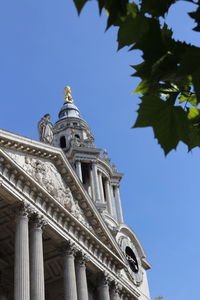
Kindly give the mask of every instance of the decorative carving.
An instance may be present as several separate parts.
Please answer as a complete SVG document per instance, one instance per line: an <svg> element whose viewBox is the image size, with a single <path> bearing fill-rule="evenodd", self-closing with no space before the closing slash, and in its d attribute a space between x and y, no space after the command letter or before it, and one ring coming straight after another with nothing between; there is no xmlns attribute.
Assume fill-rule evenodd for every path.
<svg viewBox="0 0 200 300"><path fill-rule="evenodd" d="M47 223L47 219L46 221L43 216L36 213L33 213L30 220L31 222L31 227L35 229L43 229L43 227L47 225L48 221Z"/></svg>
<svg viewBox="0 0 200 300"><path fill-rule="evenodd" d="M20 202L19 204L18 202L16 206L15 204L14 211L15 216L21 216L28 217L32 211L29 204L28 204L24 202Z"/></svg>
<svg viewBox="0 0 200 300"><path fill-rule="evenodd" d="M60 249L63 255L75 255L77 251L76 246L75 248L75 243L70 242L72 241L68 241L62 244Z"/></svg>
<svg viewBox="0 0 200 300"><path fill-rule="evenodd" d="M119 283L114 280L111 282L111 289L113 294L118 294L119 295L121 293L122 287Z"/></svg>
<svg viewBox="0 0 200 300"><path fill-rule="evenodd" d="M38 123L38 128L40 140L41 141L48 144L51 144L53 140L53 126L51 122L50 121L50 114L45 114Z"/></svg>
<svg viewBox="0 0 200 300"><path fill-rule="evenodd" d="M81 266L85 266L85 265L89 260L89 259L87 255L82 253L81 251L77 251L76 256L76 262L80 264Z"/></svg>
<svg viewBox="0 0 200 300"><path fill-rule="evenodd" d="M100 272L97 279L99 286L105 285L109 285L111 283L111 279L109 275L105 272L102 272L101 274Z"/></svg>
<svg viewBox="0 0 200 300"><path fill-rule="evenodd" d="M9 151L9 155L27 172L38 182L40 183L42 187L46 189L49 193L52 196L66 208L69 212L89 229L92 230L92 229L83 213L82 209L79 207L77 199L73 199L72 193L69 188L63 180L61 176L58 172L55 166L50 162L45 160L37 159L31 156L25 156Z"/></svg>

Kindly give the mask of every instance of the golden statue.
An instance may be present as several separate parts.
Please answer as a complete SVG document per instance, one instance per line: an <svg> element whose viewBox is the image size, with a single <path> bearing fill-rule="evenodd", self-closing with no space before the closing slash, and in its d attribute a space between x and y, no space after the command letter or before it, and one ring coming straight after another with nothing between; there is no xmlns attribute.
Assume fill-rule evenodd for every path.
<svg viewBox="0 0 200 300"><path fill-rule="evenodd" d="M65 100L64 103L68 103L68 102L72 103L73 101L71 94L71 88L69 86L65 86L67 87L64 87Z"/></svg>

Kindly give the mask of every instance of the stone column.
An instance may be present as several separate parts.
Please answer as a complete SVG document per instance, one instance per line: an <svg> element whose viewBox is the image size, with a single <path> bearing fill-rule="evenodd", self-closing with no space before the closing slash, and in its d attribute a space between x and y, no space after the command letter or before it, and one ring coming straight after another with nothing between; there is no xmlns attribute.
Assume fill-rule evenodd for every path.
<svg viewBox="0 0 200 300"><path fill-rule="evenodd" d="M76 282L75 269L74 258L75 250L73 245L69 243L68 243L63 247L64 261L64 300L77 300L77 291Z"/></svg>
<svg viewBox="0 0 200 300"><path fill-rule="evenodd" d="M95 200L95 190L94 183L93 172L92 167L91 165L90 174L90 181L91 191L91 195L90 195L94 202Z"/></svg>
<svg viewBox="0 0 200 300"><path fill-rule="evenodd" d="M80 161L76 161L76 172L81 182L83 181L82 177L82 173L81 162Z"/></svg>
<svg viewBox="0 0 200 300"><path fill-rule="evenodd" d="M105 189L107 202L108 212L114 217L116 217L114 203L113 199L111 197L111 191L109 181L106 177L105 185Z"/></svg>
<svg viewBox="0 0 200 300"><path fill-rule="evenodd" d="M115 201L114 191L114 187L111 183L110 186L110 192L111 200L113 211L113 216L117 221L117 215Z"/></svg>
<svg viewBox="0 0 200 300"><path fill-rule="evenodd" d="M42 228L45 224L46 223L43 218L37 215L33 215L31 222L30 239L30 248L31 270L31 300L45 300L45 291L44 272L44 266L43 249Z"/></svg>
<svg viewBox="0 0 200 300"><path fill-rule="evenodd" d="M98 175L99 182L100 194L100 198L101 202L105 203L103 202L105 202L104 193L103 187L102 174L100 171Z"/></svg>
<svg viewBox="0 0 200 300"><path fill-rule="evenodd" d="M128 294L123 294L122 297L123 300L130 300L131 299Z"/></svg>
<svg viewBox="0 0 200 300"><path fill-rule="evenodd" d="M76 256L75 265L76 274L77 292L77 299L80 300L87 300L89 299L88 292L87 282L86 271L86 264L87 258L83 255L80 253L79 252Z"/></svg>
<svg viewBox="0 0 200 300"><path fill-rule="evenodd" d="M95 162L93 162L92 165L92 169L93 185L93 189L95 196L95 200L96 202L100 202L100 194L99 185L97 171L97 166Z"/></svg>
<svg viewBox="0 0 200 300"><path fill-rule="evenodd" d="M98 300L110 300L109 289L109 281L108 277L107 277L103 274L101 274L98 281L99 283L97 290L98 296Z"/></svg>
<svg viewBox="0 0 200 300"><path fill-rule="evenodd" d="M122 210L120 196L119 190L119 186L115 186L115 192L116 204L117 208L118 220L121 225L123 223L123 219Z"/></svg>
<svg viewBox="0 0 200 300"><path fill-rule="evenodd" d="M15 252L14 275L14 300L30 300L30 290L29 267L29 241L28 226L29 218L28 220L29 206L21 204L17 207L16 212L17 213L16 220L15 243Z"/></svg>
<svg viewBox="0 0 200 300"><path fill-rule="evenodd" d="M111 287L110 298L110 300L120 300L121 298L119 294L120 292L118 284L114 282Z"/></svg>

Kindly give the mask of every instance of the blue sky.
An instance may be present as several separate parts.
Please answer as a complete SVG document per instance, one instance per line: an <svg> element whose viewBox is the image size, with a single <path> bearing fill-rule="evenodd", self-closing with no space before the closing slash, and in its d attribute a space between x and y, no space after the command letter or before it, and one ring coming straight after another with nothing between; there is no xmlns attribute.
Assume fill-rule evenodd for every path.
<svg viewBox="0 0 200 300"><path fill-rule="evenodd" d="M130 129L134 122L139 101L137 95L131 95L139 80L129 77L133 72L129 65L135 64L140 60L138 52L133 53L123 49L117 53L116 30L112 29L105 33L106 16L99 18L96 2L91 0L79 18L71 0L9 0L0 2L0 35L1 39L0 56L0 95L1 99L0 118L0 127L37 140L37 122L46 113L51 113L53 123L57 120L57 115L63 102L63 89L65 85L70 85L73 91L72 95L84 118L88 123L95 137L97 146L108 150L109 156L116 165L119 171L125 174L121 186L121 195L125 221L134 230L141 241L152 267L148 273L149 283L152 298L161 295L167 300L182 300L195 299L200 281L200 239L199 235L200 221L199 215L200 203L198 192L199 182L199 148L188 154L185 146L181 145L166 158L153 136L152 129ZM190 31L194 26L185 12L194 10L189 4L181 2L169 12L168 23L175 29L175 37L199 44L198 33Z"/></svg>

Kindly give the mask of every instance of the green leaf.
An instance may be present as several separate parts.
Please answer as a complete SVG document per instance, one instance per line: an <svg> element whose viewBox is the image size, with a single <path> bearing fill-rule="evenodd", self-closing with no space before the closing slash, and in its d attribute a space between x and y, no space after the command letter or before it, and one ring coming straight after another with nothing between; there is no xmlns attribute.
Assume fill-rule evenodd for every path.
<svg viewBox="0 0 200 300"><path fill-rule="evenodd" d="M147 92L149 87L147 82L148 81L144 80L140 82L137 87L132 93L133 94L138 94L136 93L145 94Z"/></svg>
<svg viewBox="0 0 200 300"><path fill-rule="evenodd" d="M139 108L138 113L138 117L134 126L134 127L144 127L149 126L153 127L155 137L158 141L164 151L166 156L172 149L176 149L179 141L183 141L184 143L189 144L189 123L187 117L187 113L180 107L172 105L174 99L169 99L168 101L164 101L159 98L155 96L146 96L141 97L142 101Z"/></svg>
<svg viewBox="0 0 200 300"><path fill-rule="evenodd" d="M138 116L136 121L133 127L135 128L140 127L144 127L153 126L155 122L155 119L159 113L159 112L165 108L165 102L157 98L159 97L146 95L141 97L142 102L140 103L138 112Z"/></svg>
<svg viewBox="0 0 200 300"><path fill-rule="evenodd" d="M198 116L195 121L193 118L191 121L189 133L189 140L188 149L189 151L194 148L198 146L199 148L200 146L200 121Z"/></svg>
<svg viewBox="0 0 200 300"><path fill-rule="evenodd" d="M102 10L105 5L105 0L98 0L99 12L101 15Z"/></svg>
<svg viewBox="0 0 200 300"><path fill-rule="evenodd" d="M193 28L194 31L198 31L199 33L200 29L200 6L198 6L195 12L188 13L190 17L194 19L197 24L197 26Z"/></svg>
<svg viewBox="0 0 200 300"><path fill-rule="evenodd" d="M182 52L180 63L179 72L178 70L178 75L191 75L198 70L199 66L200 58L200 48L195 46L187 45L185 48L185 50L183 54Z"/></svg>
<svg viewBox="0 0 200 300"><path fill-rule="evenodd" d="M78 13L79 15L81 11L85 4L88 0L74 0L74 3L77 9Z"/></svg>
<svg viewBox="0 0 200 300"><path fill-rule="evenodd" d="M157 61L152 65L152 69L151 80L155 81L172 81L174 78L177 71L177 60L175 56L170 52L169 51L164 55Z"/></svg>
<svg viewBox="0 0 200 300"><path fill-rule="evenodd" d="M122 47L131 45L141 39L145 32L147 32L148 28L148 20L141 15L137 15L136 17L132 17L130 14L122 24L119 29L118 34L118 49L122 48Z"/></svg>
<svg viewBox="0 0 200 300"><path fill-rule="evenodd" d="M197 99L195 94L185 93L183 93L179 98L179 103L188 102L192 105L195 106L198 104Z"/></svg>
<svg viewBox="0 0 200 300"><path fill-rule="evenodd" d="M188 119L190 120L195 118L200 115L200 110L198 108L194 107L190 108L189 107L188 114Z"/></svg>
<svg viewBox="0 0 200 300"><path fill-rule="evenodd" d="M142 51L143 53L142 58L144 59L145 63L151 64L155 63L158 59L164 55L165 55L166 51L163 41L159 20L147 18L148 20L148 30L142 37L142 39L138 40L136 44L131 48L131 50L138 49Z"/></svg>
<svg viewBox="0 0 200 300"><path fill-rule="evenodd" d="M148 13L155 17L164 16L166 12L167 13L170 6L178 0L144 0L143 0L141 4L141 9L146 13Z"/></svg>
<svg viewBox="0 0 200 300"><path fill-rule="evenodd" d="M115 25L116 22L122 17L127 15L128 3L130 2L127 0L105 0L105 4L104 7L109 13L108 21L107 24L107 28L105 29L108 29L111 25Z"/></svg>
<svg viewBox="0 0 200 300"><path fill-rule="evenodd" d="M167 93L165 94L174 93L178 93L180 92L178 86L173 83L168 83L168 82L164 84L159 84L158 86L160 94L161 93Z"/></svg>
<svg viewBox="0 0 200 300"><path fill-rule="evenodd" d="M198 68L192 75L192 79L194 87L195 92L197 97L197 102L200 103L200 68Z"/></svg>

